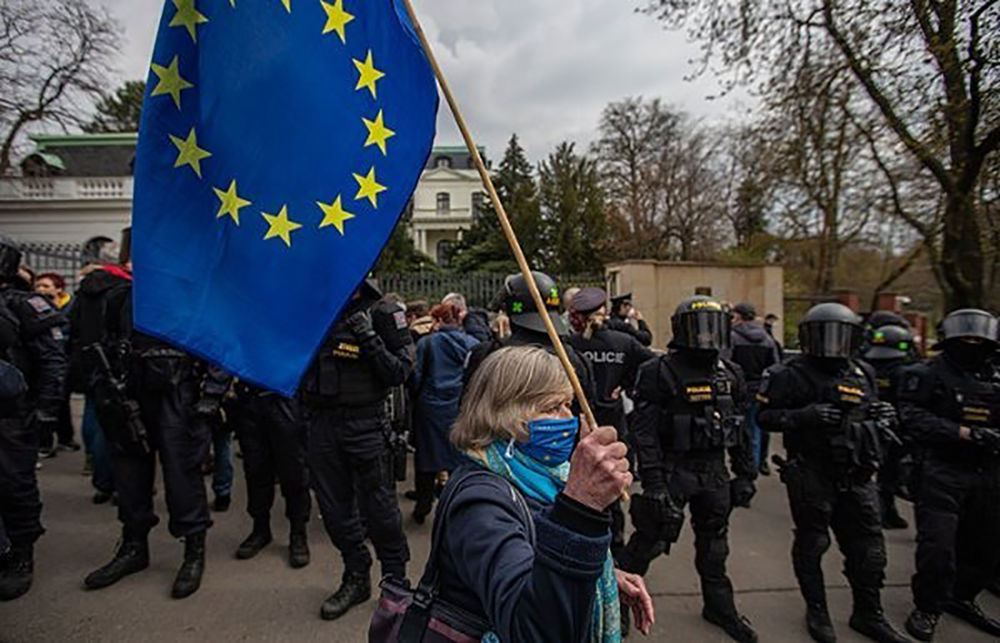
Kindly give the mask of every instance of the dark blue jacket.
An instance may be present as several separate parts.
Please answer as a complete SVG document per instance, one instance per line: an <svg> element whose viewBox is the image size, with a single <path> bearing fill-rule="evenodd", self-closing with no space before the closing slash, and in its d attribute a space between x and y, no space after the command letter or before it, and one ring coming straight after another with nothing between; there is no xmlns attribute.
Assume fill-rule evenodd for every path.
<svg viewBox="0 0 1000 643"><path fill-rule="evenodd" d="M588 641L597 582L601 574L610 547L610 517L606 513L598 513L560 494L554 505L545 507L530 502L536 534L534 547L530 541L528 528L516 503L510 483L497 476L479 476L463 483L456 493L447 516L436 515L435 520L446 520L440 551L440 595L442 599L480 616L491 623L493 631L505 642L579 642ZM470 462L462 467L479 466Z"/></svg>
<svg viewBox="0 0 1000 643"><path fill-rule="evenodd" d="M416 448L415 463L418 472L435 473L442 470L452 470L458 463L458 453L451 444L449 438L451 427L458 415L463 386L462 381L465 362L468 354L478 341L459 328L445 326L421 339L417 344L416 365L411 377L414 439Z"/></svg>

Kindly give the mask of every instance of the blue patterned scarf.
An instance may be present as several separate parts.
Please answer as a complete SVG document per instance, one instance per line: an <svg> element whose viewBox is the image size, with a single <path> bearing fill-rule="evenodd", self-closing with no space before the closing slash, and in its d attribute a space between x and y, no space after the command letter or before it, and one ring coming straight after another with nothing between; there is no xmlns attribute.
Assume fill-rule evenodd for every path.
<svg viewBox="0 0 1000 643"><path fill-rule="evenodd" d="M494 441L484 452L487 468L516 485L520 491L541 504L551 506L559 492L564 488L570 466L568 462L555 467L546 466L526 456L517 449L505 447ZM609 550L601 577L597 581L590 639L593 643L621 643L621 617L617 581L613 560Z"/></svg>

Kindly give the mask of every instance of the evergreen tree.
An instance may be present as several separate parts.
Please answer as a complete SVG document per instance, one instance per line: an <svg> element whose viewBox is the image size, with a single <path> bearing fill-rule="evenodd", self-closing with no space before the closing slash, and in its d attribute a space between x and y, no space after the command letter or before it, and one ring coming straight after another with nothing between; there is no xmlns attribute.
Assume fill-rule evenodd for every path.
<svg viewBox="0 0 1000 643"><path fill-rule="evenodd" d="M92 121L88 124L83 126L84 131L90 133L109 133L138 132L143 99L145 92L145 82L141 80L128 81L112 94L104 96L98 103L96 107L97 113Z"/></svg>
<svg viewBox="0 0 1000 643"><path fill-rule="evenodd" d="M494 182L498 193L529 262L535 267L540 257L540 218L537 188L532 167L515 133L510 139ZM515 260L500 226L497 215L485 194L482 206L474 215L473 227L464 234L462 241L456 248L453 266L459 271L482 270L502 272L513 272L517 269Z"/></svg>
<svg viewBox="0 0 1000 643"><path fill-rule="evenodd" d="M599 248L607 230L605 200L596 163L584 155L576 154L573 143L562 142L539 167L539 199L542 218L546 268L554 273L562 275L601 271L603 267L599 257Z"/></svg>

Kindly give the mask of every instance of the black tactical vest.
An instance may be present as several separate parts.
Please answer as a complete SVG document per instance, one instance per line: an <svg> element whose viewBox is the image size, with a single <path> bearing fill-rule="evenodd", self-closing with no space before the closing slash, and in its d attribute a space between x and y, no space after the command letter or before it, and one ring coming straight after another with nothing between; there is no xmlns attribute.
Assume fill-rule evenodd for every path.
<svg viewBox="0 0 1000 643"><path fill-rule="evenodd" d="M977 426L1000 428L1000 373L995 368L986 376L973 376L942 364L935 369L945 390L941 400L943 407L934 409L935 414L966 426Z"/></svg>
<svg viewBox="0 0 1000 643"><path fill-rule="evenodd" d="M852 361L842 373L832 376L810 367L802 361L795 361L788 366L801 378L808 381L814 393L814 403L831 403L843 412L843 419L840 427L806 427L786 435L786 445L790 453L800 452L822 458L848 472L870 473L877 470L882 458L882 448L879 430L870 415L870 407L875 398L876 384L865 370Z"/></svg>
<svg viewBox="0 0 1000 643"><path fill-rule="evenodd" d="M717 450L737 446L744 417L739 413L734 396L736 392L738 377L731 367L721 360L708 369L698 369L684 363L672 354L660 358L658 384L662 390L659 405L661 409L660 433L661 445L665 451L679 453Z"/></svg>

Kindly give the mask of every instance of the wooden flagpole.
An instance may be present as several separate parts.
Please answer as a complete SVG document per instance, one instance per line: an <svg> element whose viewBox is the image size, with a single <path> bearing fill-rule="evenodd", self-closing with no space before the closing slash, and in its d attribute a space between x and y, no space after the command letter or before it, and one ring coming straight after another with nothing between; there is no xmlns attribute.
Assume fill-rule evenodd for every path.
<svg viewBox="0 0 1000 643"><path fill-rule="evenodd" d="M479 153L455 98L435 57L414 10L410 0L402 0L405 6L447 102L452 112L466 145L499 218L500 224L512 250L520 270L525 279L557 355L567 375L586 420L590 427L597 428L597 422L564 346L549 316L543 299L538 289L525 256L485 165Z"/></svg>

